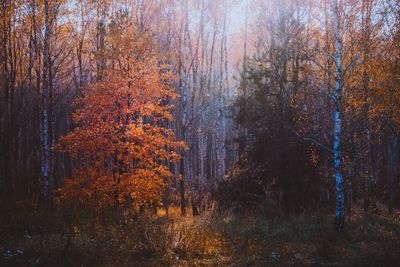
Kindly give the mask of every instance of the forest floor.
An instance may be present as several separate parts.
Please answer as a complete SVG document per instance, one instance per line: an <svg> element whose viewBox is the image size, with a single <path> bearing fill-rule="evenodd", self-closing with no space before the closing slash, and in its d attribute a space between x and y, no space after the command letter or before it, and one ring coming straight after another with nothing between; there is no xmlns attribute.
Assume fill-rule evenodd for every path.
<svg viewBox="0 0 400 267"><path fill-rule="evenodd" d="M106 216L96 219L90 216L81 216L77 219L67 219L59 215L46 216L38 214L14 219L3 220L0 226L0 266L290 266L399 266L400 258L400 211L388 217L386 211L378 210L365 219L360 209L355 209L344 233L338 235L333 228L333 217L329 215L318 216L314 215L305 215L277 218L270 220L259 213L250 213L239 216L204 214L197 217L180 218L178 209L172 209L168 219L160 209L157 216L153 215L143 218L127 219L131 216Z"/></svg>

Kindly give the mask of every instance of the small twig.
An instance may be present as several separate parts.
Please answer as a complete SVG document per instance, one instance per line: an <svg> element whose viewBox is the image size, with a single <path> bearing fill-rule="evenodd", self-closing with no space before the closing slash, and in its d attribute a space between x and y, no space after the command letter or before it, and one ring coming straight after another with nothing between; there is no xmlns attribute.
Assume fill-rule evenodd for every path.
<svg viewBox="0 0 400 267"><path fill-rule="evenodd" d="M319 146L331 152L332 152L334 151L330 148L326 146L311 138L307 137L303 137L303 140L310 141Z"/></svg>

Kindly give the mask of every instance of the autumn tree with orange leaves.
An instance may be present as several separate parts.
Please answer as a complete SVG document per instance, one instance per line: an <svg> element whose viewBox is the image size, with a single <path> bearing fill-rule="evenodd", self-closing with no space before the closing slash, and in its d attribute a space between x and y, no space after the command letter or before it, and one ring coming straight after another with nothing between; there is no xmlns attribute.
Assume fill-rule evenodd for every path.
<svg viewBox="0 0 400 267"><path fill-rule="evenodd" d="M69 154L79 162L74 171L73 178L66 181L66 186L58 190L57 199L59 203L73 203L97 208L117 207L123 204L131 204L136 207L148 204L155 204L160 200L172 174L169 169L168 164L179 159L178 149L185 148L184 142L176 141L173 131L167 127L172 118L170 111L173 105L167 104L176 97L171 84L174 79L166 66L160 66L155 59L134 62L130 72L114 71L108 74L100 81L83 89L83 96L76 101L78 108L75 112L73 118L76 128L71 132L60 139L60 143L55 149Z"/></svg>

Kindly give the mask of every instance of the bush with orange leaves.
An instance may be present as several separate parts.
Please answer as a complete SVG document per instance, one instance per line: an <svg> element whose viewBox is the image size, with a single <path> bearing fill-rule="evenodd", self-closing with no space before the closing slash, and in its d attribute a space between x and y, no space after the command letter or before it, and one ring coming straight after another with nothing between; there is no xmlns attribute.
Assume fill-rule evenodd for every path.
<svg viewBox="0 0 400 267"><path fill-rule="evenodd" d="M60 144L54 147L56 151L68 153L79 161L72 178L66 180L65 186L56 192L56 201L60 204L69 203L75 205L102 208L113 207L123 204L132 204L137 207L146 204L159 202L172 174L166 165L179 159L178 149L187 149L184 143L176 140L173 131L167 127L172 118L170 110L174 107L169 104L176 97L172 85L174 78L165 66L161 66L154 60L134 64L131 72L111 72L100 81L83 89L83 97L77 99L78 108L73 115L73 120L76 127L73 131L60 139Z"/></svg>

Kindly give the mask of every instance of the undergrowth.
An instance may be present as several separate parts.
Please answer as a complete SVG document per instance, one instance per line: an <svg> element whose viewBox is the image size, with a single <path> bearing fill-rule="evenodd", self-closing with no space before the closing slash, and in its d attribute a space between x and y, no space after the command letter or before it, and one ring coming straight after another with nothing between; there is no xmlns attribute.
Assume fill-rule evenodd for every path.
<svg viewBox="0 0 400 267"><path fill-rule="evenodd" d="M333 217L329 215L312 215L282 216L278 218L269 218L260 212L253 211L236 215L228 213L207 213L197 217L182 218L173 215L169 218L150 214L138 216L134 215L109 213L95 216L87 214L67 218L60 214L32 214L3 221L1 227L0 249L1 253L0 266L271 266L396 266L400 258L400 215L372 215L366 218L356 213L347 224L347 232L340 234L335 233L333 227ZM5 252L10 252L7 258Z"/></svg>

